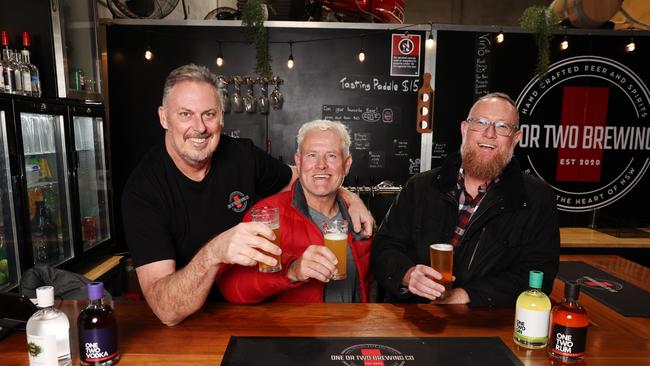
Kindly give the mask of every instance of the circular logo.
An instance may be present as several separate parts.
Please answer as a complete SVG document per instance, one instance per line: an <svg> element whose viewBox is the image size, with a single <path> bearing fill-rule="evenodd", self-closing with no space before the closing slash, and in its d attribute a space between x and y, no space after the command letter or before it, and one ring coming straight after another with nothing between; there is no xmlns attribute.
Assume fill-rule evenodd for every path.
<svg viewBox="0 0 650 366"><path fill-rule="evenodd" d="M409 38L405 38L401 40L400 39L398 46L400 52L404 55L408 55L412 53L415 48L413 41L412 42Z"/></svg>
<svg viewBox="0 0 650 366"><path fill-rule="evenodd" d="M362 366L376 364L381 364L385 366L403 366L407 359L412 360L413 356L406 356L396 349L384 345L376 344L361 344L351 346L343 350L341 354L344 358L343 364L349 366Z"/></svg>
<svg viewBox="0 0 650 366"><path fill-rule="evenodd" d="M529 82L517 98L516 103L520 113L520 161L525 171L535 175L549 183L555 190L558 209L571 212L583 212L605 207L625 196L643 177L650 165L650 131L649 122L650 94L642 79L626 66L614 60L598 56L576 56L551 64L547 75L542 78L536 77Z"/></svg>
<svg viewBox="0 0 650 366"><path fill-rule="evenodd" d="M249 196L244 194L239 191L233 191L229 196L229 202L227 206L228 209L232 209L233 211L238 213L242 212L246 209L249 198Z"/></svg>

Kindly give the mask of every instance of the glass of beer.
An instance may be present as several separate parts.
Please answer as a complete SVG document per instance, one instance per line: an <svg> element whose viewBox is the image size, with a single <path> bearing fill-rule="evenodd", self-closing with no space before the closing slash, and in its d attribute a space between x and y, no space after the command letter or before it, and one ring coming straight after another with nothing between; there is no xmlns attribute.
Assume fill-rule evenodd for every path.
<svg viewBox="0 0 650 366"><path fill-rule="evenodd" d="M271 242L281 248L280 240L279 208L275 207L263 206L265 207L256 208L251 211L252 221L255 222L260 222L265 224L272 229L275 235L275 239ZM259 251L268 256L275 258L278 263L274 266L270 266L261 262L258 263L258 271L267 273L280 271L282 269L281 260L281 255L274 255L258 248Z"/></svg>
<svg viewBox="0 0 650 366"><path fill-rule="evenodd" d="M453 245L449 244L443 244L439 243L430 245L430 259L431 267L437 271L442 275L442 279L438 282L445 287L445 291L438 299L445 299L452 288L453 257Z"/></svg>
<svg viewBox="0 0 650 366"><path fill-rule="evenodd" d="M348 222L343 219L337 219L333 220L328 220L323 223L325 246L332 251L338 260L337 269L337 274L331 279L336 280L341 280L346 278L347 260L347 256Z"/></svg>

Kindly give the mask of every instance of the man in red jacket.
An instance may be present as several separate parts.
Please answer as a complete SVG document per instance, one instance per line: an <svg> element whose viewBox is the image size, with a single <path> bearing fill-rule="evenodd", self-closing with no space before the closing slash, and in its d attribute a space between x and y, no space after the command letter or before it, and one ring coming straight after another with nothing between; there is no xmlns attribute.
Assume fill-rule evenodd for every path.
<svg viewBox="0 0 650 366"><path fill-rule="evenodd" d="M303 124L297 135L298 150L294 156L299 178L290 190L273 195L257 203L253 208L265 206L280 207L280 230L282 253L282 270L274 273L260 273L257 268L234 265L224 269L218 276L217 282L227 301L238 303L254 303L266 300L282 302L367 302L369 290L372 279L369 273L369 259L372 240L352 232L348 233L348 255L347 276L344 280L333 281L332 277L336 274L337 259L333 252L324 246L322 224L329 219L340 218L349 220L347 205L339 195L338 190L349 171L352 161L349 150L351 140L346 127L337 121L316 120ZM244 216L244 221L251 221L251 211Z"/></svg>

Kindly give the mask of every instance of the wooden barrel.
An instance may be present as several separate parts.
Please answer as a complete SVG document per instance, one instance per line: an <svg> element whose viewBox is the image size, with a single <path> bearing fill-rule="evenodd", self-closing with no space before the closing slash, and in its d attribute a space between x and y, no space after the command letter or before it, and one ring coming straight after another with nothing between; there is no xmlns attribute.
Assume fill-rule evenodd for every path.
<svg viewBox="0 0 650 366"><path fill-rule="evenodd" d="M595 28L599 27L606 22L620 9L622 0L554 0L550 8L563 19L568 19L574 27L583 28Z"/></svg>

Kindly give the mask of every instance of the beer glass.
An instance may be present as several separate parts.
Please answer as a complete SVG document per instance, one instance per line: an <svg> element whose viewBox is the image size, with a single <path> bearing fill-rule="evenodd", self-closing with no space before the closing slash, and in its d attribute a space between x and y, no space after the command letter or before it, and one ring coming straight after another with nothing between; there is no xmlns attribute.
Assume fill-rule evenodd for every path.
<svg viewBox="0 0 650 366"><path fill-rule="evenodd" d="M346 278L347 260L347 244L348 222L343 219L336 219L334 220L328 220L324 222L323 227L325 246L332 251L338 260L337 269L337 274L331 279L336 280L341 280Z"/></svg>
<svg viewBox="0 0 650 366"><path fill-rule="evenodd" d="M253 222L260 222L265 224L272 229L275 235L275 239L271 242L281 248L280 239L279 207L262 207L253 209L251 213ZM280 271L282 268L280 255L274 255L258 248L259 251L268 256L275 258L278 263L274 266L270 266L260 262L258 264L259 271L267 273Z"/></svg>
<svg viewBox="0 0 650 366"><path fill-rule="evenodd" d="M442 300L446 298L452 288L453 257L453 245L449 244L430 244L430 259L431 267L437 271L442 275L442 279L438 282L445 287L445 292L438 298Z"/></svg>

